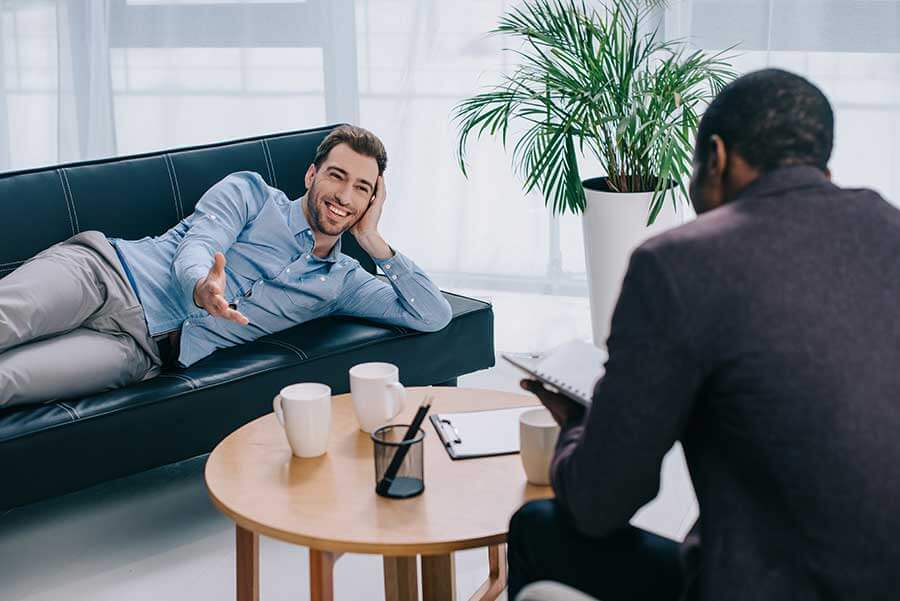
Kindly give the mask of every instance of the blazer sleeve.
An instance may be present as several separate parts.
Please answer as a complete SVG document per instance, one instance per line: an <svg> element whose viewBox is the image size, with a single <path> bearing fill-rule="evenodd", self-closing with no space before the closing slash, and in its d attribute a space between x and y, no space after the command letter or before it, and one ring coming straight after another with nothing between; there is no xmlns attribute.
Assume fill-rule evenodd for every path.
<svg viewBox="0 0 900 601"><path fill-rule="evenodd" d="M634 513L658 494L663 457L684 431L701 383L701 370L683 332L685 310L677 293L675 279L665 269L653 251L641 246L632 256L613 316L605 375L595 386L592 405L581 422L563 427L551 469L552 485L559 501L572 517L576 528L587 536L601 536L626 525Z"/></svg>

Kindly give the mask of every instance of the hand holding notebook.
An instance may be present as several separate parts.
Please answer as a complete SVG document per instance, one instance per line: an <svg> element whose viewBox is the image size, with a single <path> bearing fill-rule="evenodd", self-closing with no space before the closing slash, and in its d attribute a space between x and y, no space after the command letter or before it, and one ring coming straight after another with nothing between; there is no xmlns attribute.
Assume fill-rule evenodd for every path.
<svg viewBox="0 0 900 601"><path fill-rule="evenodd" d="M502 354L503 358L538 380L555 388L561 393L584 406L590 405L595 382L605 373L603 366L607 357L606 352L586 342L579 340L572 340L542 355L526 355Z"/></svg>

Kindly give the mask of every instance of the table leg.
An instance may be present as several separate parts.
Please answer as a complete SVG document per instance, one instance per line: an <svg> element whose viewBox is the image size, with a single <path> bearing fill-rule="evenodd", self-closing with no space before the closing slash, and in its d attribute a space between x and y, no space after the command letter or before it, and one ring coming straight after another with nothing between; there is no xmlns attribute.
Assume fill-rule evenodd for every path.
<svg viewBox="0 0 900 601"><path fill-rule="evenodd" d="M451 554L431 556L422 556L422 577L423 601L456 601L455 563L453 554Z"/></svg>
<svg viewBox="0 0 900 601"><path fill-rule="evenodd" d="M258 534L236 525L236 601L259 601L259 539Z"/></svg>
<svg viewBox="0 0 900 601"><path fill-rule="evenodd" d="M383 557L385 596L386 601L418 601L418 573L416 556L406 557L388 557Z"/></svg>
<svg viewBox="0 0 900 601"><path fill-rule="evenodd" d="M470 599L470 601L493 601L498 598L507 585L508 567L507 568L506 549L504 545L495 545L488 547L489 563L489 575L488 579Z"/></svg>
<svg viewBox="0 0 900 601"><path fill-rule="evenodd" d="M310 571L310 597L311 601L333 601L334 597L334 585L333 572L335 564L340 555L330 552L310 549L309 553Z"/></svg>

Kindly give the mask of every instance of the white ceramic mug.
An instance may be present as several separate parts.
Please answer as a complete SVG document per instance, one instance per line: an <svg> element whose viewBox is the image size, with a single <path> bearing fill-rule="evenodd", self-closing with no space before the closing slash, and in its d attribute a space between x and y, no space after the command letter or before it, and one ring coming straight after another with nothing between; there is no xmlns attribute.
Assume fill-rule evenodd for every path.
<svg viewBox="0 0 900 601"><path fill-rule="evenodd" d="M298 457L307 458L320 456L327 451L329 434L331 425L331 390L329 386L317 383L298 383L283 388L273 401L273 409L278 420L284 429L293 454Z"/></svg>
<svg viewBox="0 0 900 601"><path fill-rule="evenodd" d="M528 482L537 485L548 485L550 481L550 467L560 431L559 427L548 410L544 408L538 408L522 413L519 420L520 446L521 459Z"/></svg>
<svg viewBox="0 0 900 601"><path fill-rule="evenodd" d="M356 365L349 370L351 394L356 414L361 430L370 433L389 422L401 412L405 401L405 389L399 382L399 367L389 363L373 362Z"/></svg>

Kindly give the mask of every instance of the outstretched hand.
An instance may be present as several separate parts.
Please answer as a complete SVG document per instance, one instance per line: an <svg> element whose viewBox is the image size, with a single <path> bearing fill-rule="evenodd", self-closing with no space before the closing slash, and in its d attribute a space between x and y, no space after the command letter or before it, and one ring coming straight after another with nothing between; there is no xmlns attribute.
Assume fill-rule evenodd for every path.
<svg viewBox="0 0 900 601"><path fill-rule="evenodd" d="M580 419L584 414L584 408L580 405L565 395L548 390L540 381L532 379L521 379L520 384L521 388L534 394L550 412L554 420L561 426L576 418Z"/></svg>
<svg viewBox="0 0 900 601"><path fill-rule="evenodd" d="M207 276L198 280L194 290L194 301L196 305L204 309L211 315L233 321L242 325L248 325L249 321L245 316L235 309L231 308L224 297L226 282L224 269L226 262L224 254L217 252L214 258L214 263Z"/></svg>

